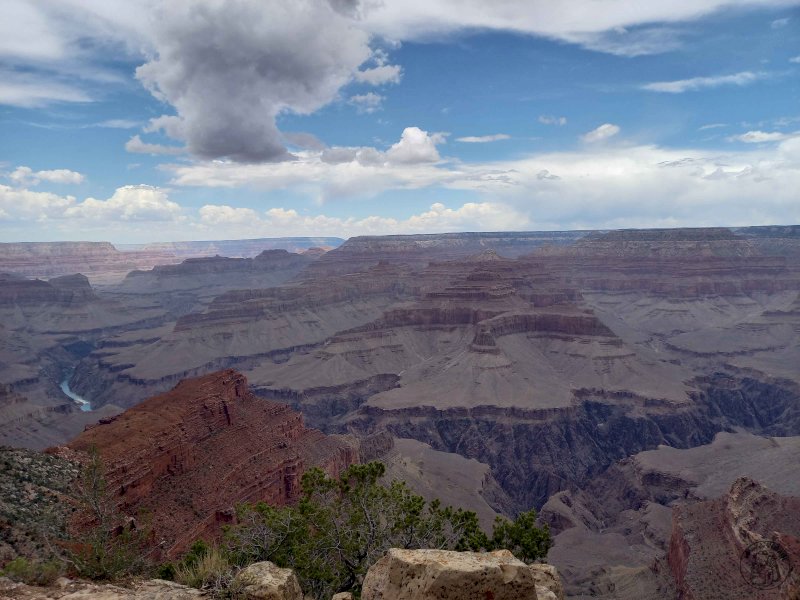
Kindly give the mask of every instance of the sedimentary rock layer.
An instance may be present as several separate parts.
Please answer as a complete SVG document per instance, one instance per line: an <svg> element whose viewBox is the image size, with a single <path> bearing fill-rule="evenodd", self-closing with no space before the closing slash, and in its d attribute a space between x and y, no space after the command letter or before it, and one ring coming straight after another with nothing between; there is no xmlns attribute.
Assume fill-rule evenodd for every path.
<svg viewBox="0 0 800 600"><path fill-rule="evenodd" d="M230 521L235 503L264 501L280 506L298 498L301 475L308 467L321 466L332 476L359 459L354 442L345 438L329 437L303 426L303 417L286 406L257 398L249 391L245 377L231 369L182 382L169 392L149 399L119 416L104 420L88 429L69 444L69 448L84 452L95 446L106 466L109 488L122 509L130 515L144 510L152 515L155 534L168 555L181 551L196 539L216 535L222 523Z"/></svg>

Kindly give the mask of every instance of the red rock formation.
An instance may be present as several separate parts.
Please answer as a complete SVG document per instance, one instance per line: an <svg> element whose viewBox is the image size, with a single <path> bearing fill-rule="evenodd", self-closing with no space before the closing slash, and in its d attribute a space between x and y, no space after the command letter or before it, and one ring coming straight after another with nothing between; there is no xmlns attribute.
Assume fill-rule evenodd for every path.
<svg viewBox="0 0 800 600"><path fill-rule="evenodd" d="M791 572L800 569L800 564L796 564L796 550L800 545L800 497L782 497L748 478L743 477L735 481L728 494L716 500L678 506L673 509L673 527L667 557L667 561L681 600L702 600L720 598L736 600L794 599L799 590ZM784 551L776 555L775 585L768 587L759 581L752 581L746 551L754 545L765 544L771 549L773 543Z"/></svg>
<svg viewBox="0 0 800 600"><path fill-rule="evenodd" d="M301 476L308 467L320 466L333 476L359 459L355 445L345 438L330 437L304 426L302 416L285 405L263 400L250 393L244 376L230 369L182 382L169 392L149 399L120 415L89 428L69 444L70 449L84 451L95 445L106 465L108 483L121 508L129 515L144 510L152 515L155 535L167 555L174 555L199 538L212 536L219 532L220 523L230 519L234 505L243 502L265 501L276 506L290 503L299 496Z"/></svg>

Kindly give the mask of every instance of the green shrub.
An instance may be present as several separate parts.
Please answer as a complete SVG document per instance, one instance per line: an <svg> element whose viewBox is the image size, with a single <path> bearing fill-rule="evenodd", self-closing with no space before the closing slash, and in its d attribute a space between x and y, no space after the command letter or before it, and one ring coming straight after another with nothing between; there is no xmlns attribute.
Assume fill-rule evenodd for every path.
<svg viewBox="0 0 800 600"><path fill-rule="evenodd" d="M5 565L0 574L13 580L30 585L51 585L64 571L64 564L56 560L41 561L39 560L29 560L23 557L17 557Z"/></svg>
<svg viewBox="0 0 800 600"><path fill-rule="evenodd" d="M305 593L320 600L330 598L335 592L350 591L358 596L366 570L390 548L431 548L478 551L507 548L528 562L544 557L550 544L549 529L535 527L536 511L525 512L514 522L498 518L491 538L481 530L476 513L442 505L438 500L430 502L415 494L403 483L395 481L386 487L379 482L386 470L382 463L373 463L351 466L337 479L330 478L319 468L308 470L302 478L302 497L296 506L275 508L262 503L238 507L238 525L228 528L227 539L230 561L241 566L258 561L269 560L282 567L293 568Z"/></svg>
<svg viewBox="0 0 800 600"><path fill-rule="evenodd" d="M190 561L182 561L175 566L175 581L181 584L200 589L207 589L214 593L229 587L233 577L234 570L221 550L216 546L211 546L201 555L194 554Z"/></svg>
<svg viewBox="0 0 800 600"><path fill-rule="evenodd" d="M89 461L83 471L76 487L76 498L78 505L77 518L78 524L74 528L73 536L65 544L67 559L76 575L95 580L115 580L127 576L143 573L151 568L149 561L149 528L121 514L107 488L103 464L96 449L91 448Z"/></svg>

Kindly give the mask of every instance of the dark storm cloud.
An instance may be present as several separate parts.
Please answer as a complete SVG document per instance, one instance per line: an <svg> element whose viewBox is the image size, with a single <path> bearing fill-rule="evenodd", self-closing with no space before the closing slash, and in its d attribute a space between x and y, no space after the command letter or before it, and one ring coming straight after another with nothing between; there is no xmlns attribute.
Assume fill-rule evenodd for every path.
<svg viewBox="0 0 800 600"><path fill-rule="evenodd" d="M334 99L339 89L353 78L354 71L371 56L368 34L353 27L353 21L341 15L342 8L355 3L336 0L336 10L325 0L267 1L247 0L215 1L201 3L179 0L165 5L158 16L154 38L157 55L137 70L137 77L158 97L174 107L180 122L161 120L172 124L164 133L182 138L191 154L205 159L226 158L240 162L264 162L290 158L274 120L282 112L311 113Z"/></svg>

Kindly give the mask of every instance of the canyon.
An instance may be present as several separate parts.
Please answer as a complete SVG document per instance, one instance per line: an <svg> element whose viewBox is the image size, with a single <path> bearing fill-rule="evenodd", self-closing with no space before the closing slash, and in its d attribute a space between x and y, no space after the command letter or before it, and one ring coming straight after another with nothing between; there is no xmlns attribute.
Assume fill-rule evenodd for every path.
<svg viewBox="0 0 800 600"><path fill-rule="evenodd" d="M333 249L345 240L333 237L296 237L292 238L269 238L242 240L171 242L144 244L122 244L115 246L108 242L30 242L0 243L0 273L11 273L30 278L35 277L51 278L80 272L97 285L118 283L133 269L150 269L155 265L176 264L188 258L211 257L221 255L233 258L252 258L265 250L281 249L297 253L313 248Z"/></svg>
<svg viewBox="0 0 800 600"><path fill-rule="evenodd" d="M685 541L688 531L716 532L699 514L729 515L758 497L788 508L791 519L751 530L769 540L772 526L787 539L797 537L796 490L797 441L800 429L800 226L772 227L450 234L353 238L331 250L288 252L274 249L247 257L188 257L179 264L133 269L117 283L100 285L74 275L41 281L6 274L0 295L0 383L0 441L37 448L65 443L94 421L110 421L79 435L86 440L136 417L141 437L156 435L140 423L159 420L142 407L181 391L181 381L233 368L249 381L248 400L233 403L291 407L323 434L356 439L359 460L383 459L391 476L404 479L427 497L439 496L477 511L483 523L535 507L557 536L549 560L559 568L571 597L707 597L698 578L706 546ZM83 412L57 389L65 377L73 391L91 402L92 412ZM742 543L714 542L729 557L743 549ZM146 480L125 489L150 491L155 484ZM202 440L184 444L206 457ZM188 488L205 480L186 475ZM181 465L193 451L173 459Z"/></svg>

